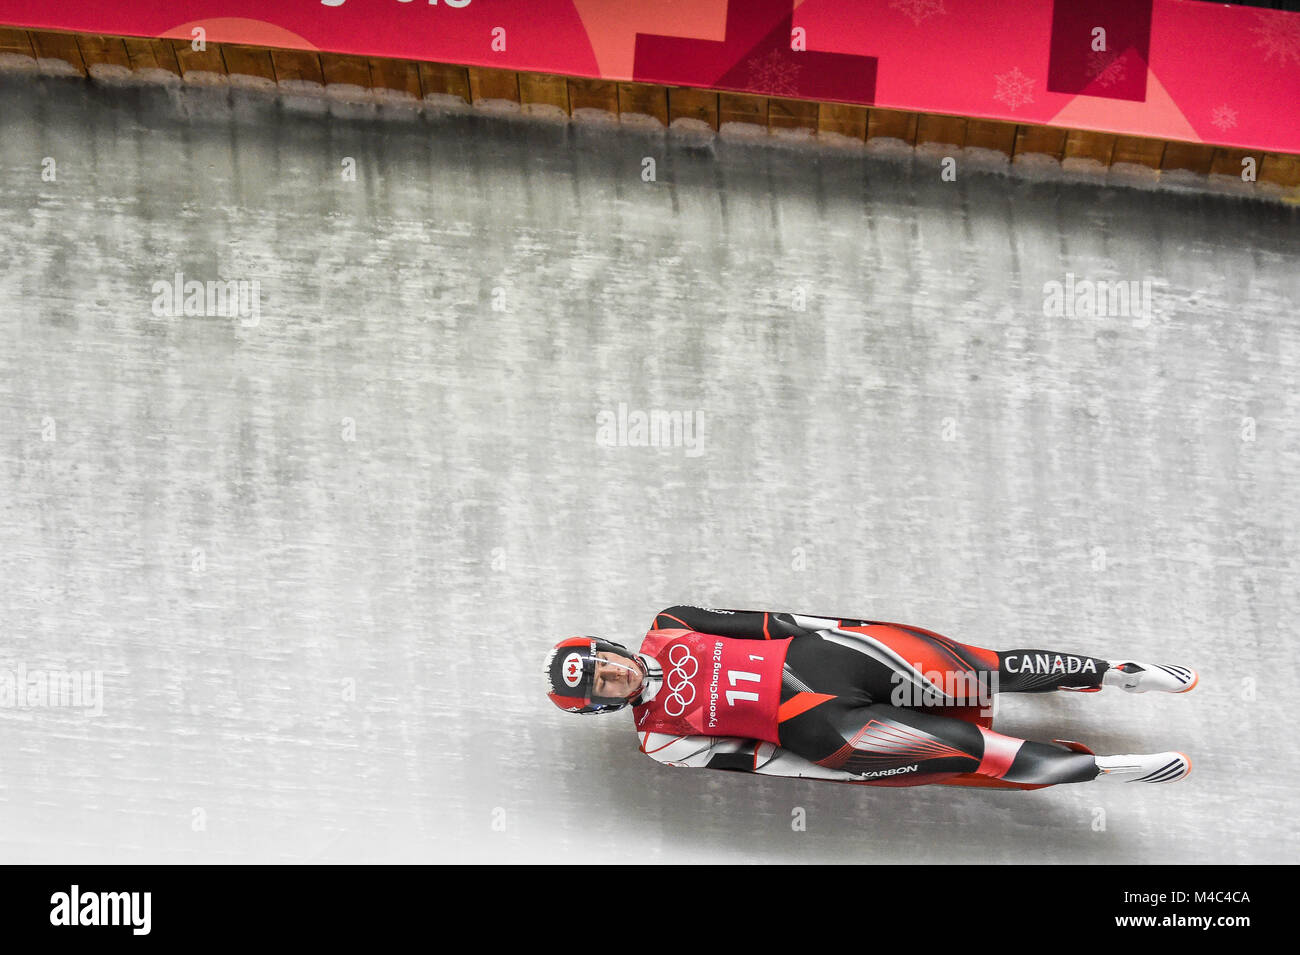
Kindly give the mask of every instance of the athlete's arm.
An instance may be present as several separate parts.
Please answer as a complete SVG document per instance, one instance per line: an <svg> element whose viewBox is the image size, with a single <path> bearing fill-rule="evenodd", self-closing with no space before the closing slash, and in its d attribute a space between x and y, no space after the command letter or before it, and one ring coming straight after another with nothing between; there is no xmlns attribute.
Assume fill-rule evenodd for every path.
<svg viewBox="0 0 1300 955"><path fill-rule="evenodd" d="M733 737L679 736L651 733L639 733L641 751L659 761L675 767L702 768L780 776L843 780L854 780L860 777L845 771L823 767L767 742Z"/></svg>
<svg viewBox="0 0 1300 955"><path fill-rule="evenodd" d="M882 622L799 614L723 609L709 609L691 606L675 606L662 611L656 617L653 629L683 628L706 634L733 638L766 640L805 636L829 629L877 625Z"/></svg>
<svg viewBox="0 0 1300 955"><path fill-rule="evenodd" d="M804 636L815 632L817 628L809 629L798 624L791 614L740 610L709 609L691 606L675 606L659 612L652 628L656 630L681 628L711 635L732 638L766 640Z"/></svg>

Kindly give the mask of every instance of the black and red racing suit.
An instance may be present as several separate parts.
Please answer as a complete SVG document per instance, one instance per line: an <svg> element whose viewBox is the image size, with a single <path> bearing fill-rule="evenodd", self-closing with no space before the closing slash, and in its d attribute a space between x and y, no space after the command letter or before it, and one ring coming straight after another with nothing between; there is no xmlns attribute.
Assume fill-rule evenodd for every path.
<svg viewBox="0 0 1300 955"><path fill-rule="evenodd" d="M643 752L672 765L898 785L915 785L973 775L996 783L1038 786L1093 780L1099 773L1094 759L1082 746L1028 741L992 732L989 707L994 693L1099 689L1108 664L1099 658L1035 649L996 651L961 644L933 632L903 624L789 614L677 606L659 613L640 651L652 674L633 707Z"/></svg>

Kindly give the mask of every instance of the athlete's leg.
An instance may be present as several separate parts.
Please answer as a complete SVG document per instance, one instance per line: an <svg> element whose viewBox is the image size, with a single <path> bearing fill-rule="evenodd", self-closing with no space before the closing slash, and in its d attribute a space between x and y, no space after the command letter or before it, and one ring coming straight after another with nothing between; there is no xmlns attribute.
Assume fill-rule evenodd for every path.
<svg viewBox="0 0 1300 955"><path fill-rule="evenodd" d="M841 698L829 697L788 717L778 725L780 746L823 766L839 769L870 779L907 775L913 779L971 773L1017 783L1044 785L1091 781L1101 773L1095 757L1055 744L1045 744L1006 736L958 719L878 704L854 705Z"/></svg>
<svg viewBox="0 0 1300 955"><path fill-rule="evenodd" d="M1130 660L1110 661L1080 654L1034 648L1026 648L998 651L959 643L932 631L900 624L865 625L845 629L877 637L887 643L909 648L914 656L930 665L942 665L944 661L956 661L958 678L963 666L992 684L992 692L1047 692L1055 690L1098 691L1103 685L1120 687L1130 692L1142 693L1153 691L1185 693L1197 686L1198 674L1192 669L1182 665L1142 663ZM995 671L996 681L989 679Z"/></svg>
<svg viewBox="0 0 1300 955"><path fill-rule="evenodd" d="M1104 686L1118 686L1130 692L1143 693L1153 691L1184 693L1194 688L1199 680L1196 672L1186 666L1142 663L1134 661L1111 661L1079 655L1038 649L1017 649L996 652L998 659L998 689L1007 692L1045 692L1053 690L1098 691Z"/></svg>
<svg viewBox="0 0 1300 955"><path fill-rule="evenodd" d="M1103 659L1029 648L1001 652L964 644L923 629L897 624L865 624L796 639L791 643L787 661L793 671L839 695L865 694L865 700L903 706L988 705L994 692L1041 692L1059 689L1099 689L1109 664Z"/></svg>
<svg viewBox="0 0 1300 955"><path fill-rule="evenodd" d="M996 652L998 659L998 690L1004 692L1047 692L1055 690L1099 690L1110 664L1106 660L1075 654L1027 648Z"/></svg>
<svg viewBox="0 0 1300 955"><path fill-rule="evenodd" d="M1038 649L1021 649L997 651L957 642L934 632L906 625L892 625L902 632L919 648L932 647L927 658L939 664L945 660L961 661L977 672L998 675L993 682L993 692L1045 692L1060 689L1099 689L1109 664L1105 660L1076 654Z"/></svg>

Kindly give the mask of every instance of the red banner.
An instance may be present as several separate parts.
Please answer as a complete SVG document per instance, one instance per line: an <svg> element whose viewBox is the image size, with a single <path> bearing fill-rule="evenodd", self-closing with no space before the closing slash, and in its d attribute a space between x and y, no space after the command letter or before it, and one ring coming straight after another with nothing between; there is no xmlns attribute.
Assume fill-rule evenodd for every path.
<svg viewBox="0 0 1300 955"><path fill-rule="evenodd" d="M384 0L145 0L62 0L58 4L0 0L0 23L29 28L131 36L188 38L200 27L208 40L728 90L1049 125L1300 154L1300 14L1182 0L706 0Z"/></svg>

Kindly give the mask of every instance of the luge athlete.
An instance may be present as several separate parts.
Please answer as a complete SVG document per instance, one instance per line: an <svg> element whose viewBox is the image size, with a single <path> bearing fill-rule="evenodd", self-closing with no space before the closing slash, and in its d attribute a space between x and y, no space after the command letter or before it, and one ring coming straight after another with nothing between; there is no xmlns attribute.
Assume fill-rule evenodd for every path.
<svg viewBox="0 0 1300 955"><path fill-rule="evenodd" d="M632 705L642 752L670 765L896 786L942 783L1027 788L1098 780L1163 784L1185 778L1191 761L1180 752L1098 757L1079 742L1033 742L993 732L987 710L992 692L1096 691L1111 685L1132 692L1189 692L1199 677L1189 667L1120 661L1038 649L997 651L961 644L928 630L901 624L777 613L678 606L659 613L638 652L596 637L574 637L560 642L545 661L551 700L560 708L577 713L607 713Z"/></svg>

